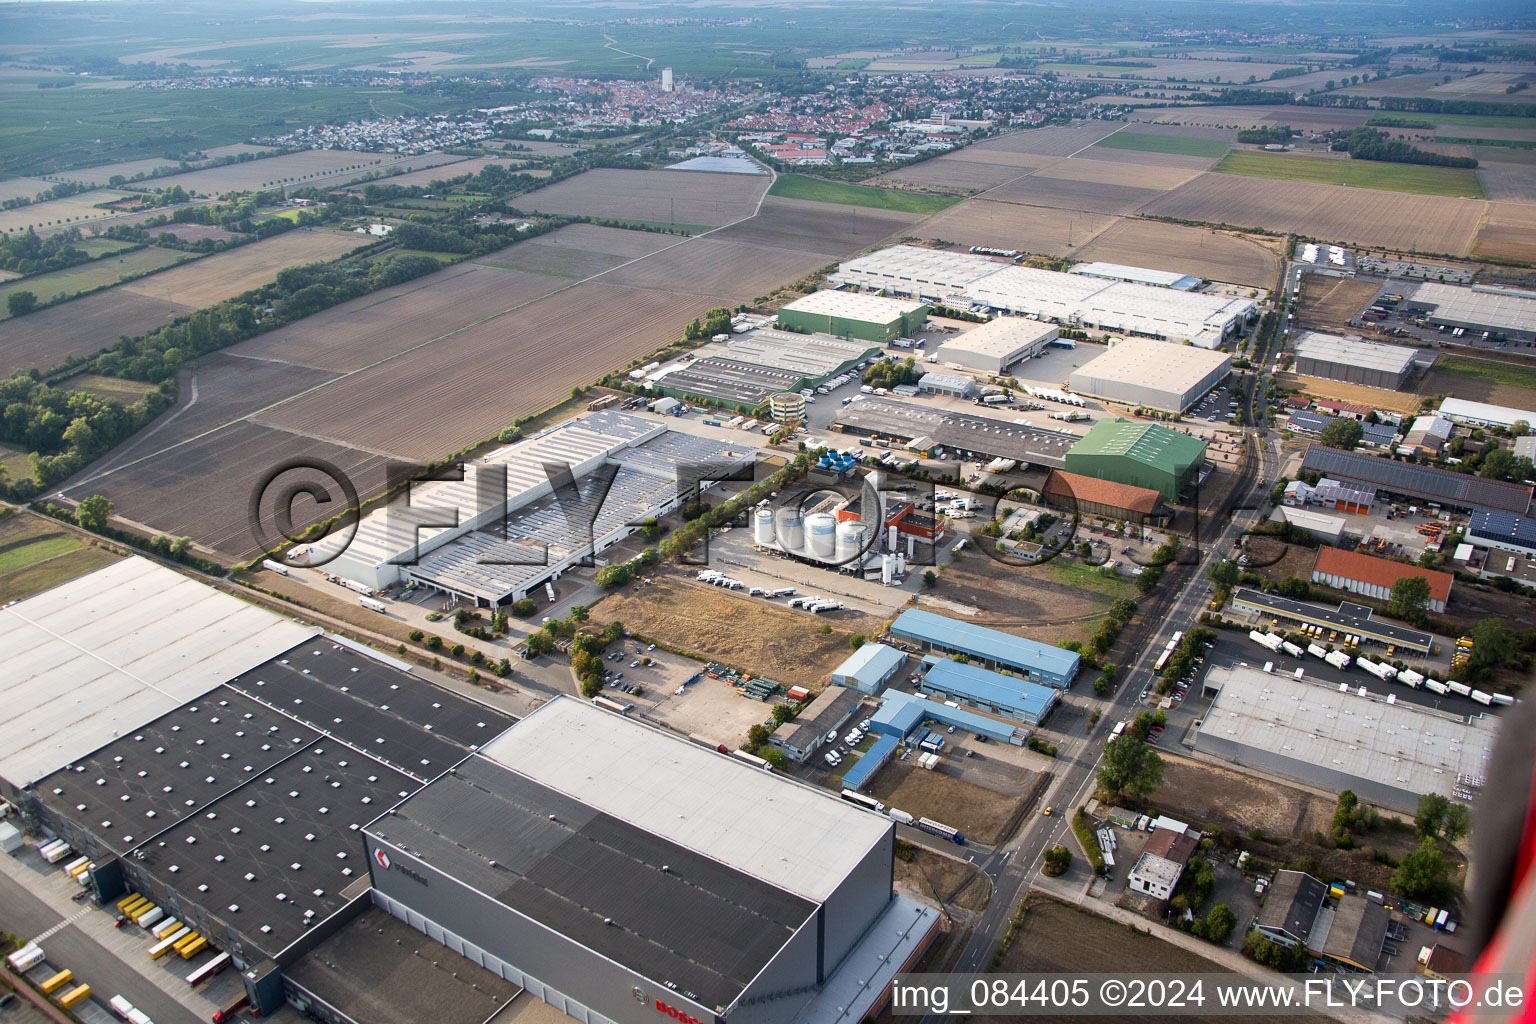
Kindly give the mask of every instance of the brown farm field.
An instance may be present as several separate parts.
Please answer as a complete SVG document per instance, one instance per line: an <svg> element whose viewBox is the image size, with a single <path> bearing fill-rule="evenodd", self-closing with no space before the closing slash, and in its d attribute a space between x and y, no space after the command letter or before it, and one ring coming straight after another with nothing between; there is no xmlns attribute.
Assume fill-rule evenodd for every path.
<svg viewBox="0 0 1536 1024"><path fill-rule="evenodd" d="M1431 370L1416 387L1417 394L1423 396L1450 395L1467 400L1483 402L1514 408L1525 409L1536 407L1536 390L1489 380L1474 378L1435 369Z"/></svg>
<svg viewBox="0 0 1536 1024"><path fill-rule="evenodd" d="M518 209L554 214L577 214L634 221L718 226L749 216L770 183L765 176L625 170L598 168L515 198Z"/></svg>
<svg viewBox="0 0 1536 1024"><path fill-rule="evenodd" d="M412 171L382 179L382 183L404 187L419 186L426 186L435 181L460 177L467 174L477 174L486 167L493 165L499 165L510 170L516 166L518 161L505 158L491 157L482 157L460 160L456 160L452 163Z"/></svg>
<svg viewBox="0 0 1536 1024"><path fill-rule="evenodd" d="M347 232L300 228L270 238L206 257L192 264L121 286L119 290L144 297L177 302L195 309L206 307L273 281L279 271L292 266L331 260L368 243L366 237Z"/></svg>
<svg viewBox="0 0 1536 1024"><path fill-rule="evenodd" d="M789 685L823 686L830 671L848 657L848 636L855 632L872 633L878 630L879 620L848 611L812 617L758 601L752 602L696 583L675 572L660 572L653 576L655 583L628 586L603 599L591 608L594 621L621 620L630 631L717 662ZM824 618L833 631L825 635L818 632Z"/></svg>
<svg viewBox="0 0 1536 1024"><path fill-rule="evenodd" d="M1101 158L1093 159L1078 157L1064 159L1047 165L1034 172L1033 178L1057 178L1144 190L1166 191L1177 187L1197 176L1198 169L1181 166L1159 166L1127 163L1119 160ZM1138 151L1098 149L1092 152L1134 153ZM1207 164L1214 162L1212 158L1183 157ZM1159 156L1167 155L1182 156L1181 154L1152 154Z"/></svg>
<svg viewBox="0 0 1536 1024"><path fill-rule="evenodd" d="M1355 330L1349 327L1349 321L1358 314L1379 290L1378 284L1365 280L1310 275L1306 280L1304 297L1296 309L1296 326L1304 328L1327 331Z"/></svg>
<svg viewBox="0 0 1536 1024"><path fill-rule="evenodd" d="M983 199L971 199L951 207L923 223L918 231L922 236L967 246L980 245L1019 249L1027 252L1066 255L1087 244L1118 221L1115 216L1074 210L1062 210Z"/></svg>
<svg viewBox="0 0 1536 1024"><path fill-rule="evenodd" d="M1288 124L1298 129L1320 131L1359 127L1372 115L1370 110L1278 105L1274 106L1215 106L1175 107L1163 109L1148 108L1136 111L1134 120L1151 120L1162 123L1233 128L1244 128ZM1296 83L1300 79L1288 79Z"/></svg>
<svg viewBox="0 0 1536 1024"><path fill-rule="evenodd" d="M1286 372L1276 375L1276 384L1285 390L1301 392L1315 399L1323 399L1369 405L1382 409L1392 410L1408 415L1419 411L1420 399L1417 394L1383 390L1361 385Z"/></svg>
<svg viewBox="0 0 1536 1024"><path fill-rule="evenodd" d="M1336 801L1275 781L1265 780L1203 761L1196 762L1175 756L1164 757L1164 781L1149 799L1157 807L1192 823L1209 824L1243 833L1255 827L1276 835L1299 835L1329 829Z"/></svg>
<svg viewBox="0 0 1536 1024"><path fill-rule="evenodd" d="M4 302L7 296L18 291L31 291L41 304L65 297L108 287L126 278L135 278L198 258L194 254L153 246L145 246L120 255L108 255L92 261L12 282L0 283L0 302ZM0 308L0 316L9 316L8 308Z"/></svg>
<svg viewBox="0 0 1536 1024"><path fill-rule="evenodd" d="M431 153L409 156L342 150L307 150L160 178L154 183L160 187L181 186L189 191L215 195L288 185L316 186L342 184L369 172L387 173L395 168L418 170L456 162L464 158L441 153Z"/></svg>
<svg viewBox="0 0 1536 1024"><path fill-rule="evenodd" d="M630 260L647 255L675 242L674 236L581 224L573 224L481 258L477 262L485 265L576 280L599 274Z"/></svg>
<svg viewBox="0 0 1536 1024"><path fill-rule="evenodd" d="M60 199L50 200L0 212L0 231L7 233L24 232L30 228L41 229L69 224L79 224L112 216L115 211L95 208L100 204L130 197L133 193L108 189L99 189Z"/></svg>
<svg viewBox="0 0 1536 1024"><path fill-rule="evenodd" d="M1124 122L1093 121L1073 126L1050 126L1023 130L979 143L969 148L983 152L994 151L1061 157L1070 156L1093 145L1097 141L1125 126Z"/></svg>
<svg viewBox="0 0 1536 1024"><path fill-rule="evenodd" d="M1184 176L1185 181L1190 180L1196 172L1208 170L1218 162L1217 158L1189 154L1167 153L1096 146L1070 159L1074 165L1089 161L1139 169L1154 168L1172 169L1193 172Z"/></svg>
<svg viewBox="0 0 1536 1024"><path fill-rule="evenodd" d="M1063 210L1073 210L1115 215L1130 214L1163 195L1163 190L1119 185L1066 177L1047 177L1037 173L1010 181L989 191L987 200Z"/></svg>
<svg viewBox="0 0 1536 1024"><path fill-rule="evenodd" d="M912 761L893 760L878 772L869 786L870 795L892 807L904 810L916 817L926 817L949 825L961 831L969 841L991 846L1005 840L1017 822L1022 805L1033 797L1038 774L1021 768L1017 770L1018 784L1012 792L1002 793L952 775L944 764L933 770L921 769Z"/></svg>
<svg viewBox="0 0 1536 1024"><path fill-rule="evenodd" d="M918 597L918 603L927 610L1052 645L1066 639L1087 639L1102 620L1116 596L1133 596L1130 586L1100 579L1101 589L1090 589L1077 585L1077 577L1059 572L1054 562L1036 566L1008 565L981 553L967 553L940 571L938 586Z"/></svg>
<svg viewBox="0 0 1536 1024"><path fill-rule="evenodd" d="M51 187L54 183L40 178L20 177L0 180L0 201L24 198L30 199Z"/></svg>
<svg viewBox="0 0 1536 1024"><path fill-rule="evenodd" d="M1274 252L1250 239L1229 233L1183 225L1124 218L1073 252L1075 258L1149 267L1188 274L1198 277L1267 289L1273 286L1279 269L1279 259Z"/></svg>
<svg viewBox="0 0 1536 1024"><path fill-rule="evenodd" d="M60 179L103 186L107 185L112 177L119 175L129 177L163 168L174 168L179 165L177 161L159 157L126 161L58 172L53 176ZM210 159L246 152L258 153L271 151L269 147L264 147L240 144L205 150Z"/></svg>
<svg viewBox="0 0 1536 1024"><path fill-rule="evenodd" d="M1497 202L1490 205L1486 222L1476 236L1475 253L1480 256L1536 262L1536 204ZM1536 178L1536 166L1525 168L1527 178Z"/></svg>
<svg viewBox="0 0 1536 1024"><path fill-rule="evenodd" d="M757 216L713 234L709 238L745 242L753 245L797 250L827 257L828 261L850 255L893 236L906 234L924 217L916 214L771 196L767 196ZM945 216L966 204L953 206L939 216Z"/></svg>
<svg viewBox="0 0 1536 1024"><path fill-rule="evenodd" d="M119 286L20 317L0 321L0 374L7 375L19 369L50 369L73 357L91 354L116 342L121 334L133 335L155 328L194 311L194 307L171 301L123 292Z"/></svg>
<svg viewBox="0 0 1536 1024"><path fill-rule="evenodd" d="M1273 231L1294 232L1322 239L1457 255L1468 255L1480 220L1488 205L1485 201L1419 195L1224 174L1207 173L1151 202L1142 212L1204 222L1263 227Z"/></svg>
<svg viewBox="0 0 1536 1024"><path fill-rule="evenodd" d="M228 241L241 236L215 225L190 224L173 224L147 230L153 236L170 235L188 242L194 242L206 239L216 241Z"/></svg>
<svg viewBox="0 0 1536 1024"><path fill-rule="evenodd" d="M1492 147L1472 147L1472 155L1479 160L1478 179L1486 196L1495 201L1495 207L1504 204L1499 201L1526 204L1536 203L1536 151L1497 150ZM1520 153L1520 159L1509 159L1514 153ZM1484 241L1480 234L1479 249ZM1527 255L1526 260L1534 259Z"/></svg>

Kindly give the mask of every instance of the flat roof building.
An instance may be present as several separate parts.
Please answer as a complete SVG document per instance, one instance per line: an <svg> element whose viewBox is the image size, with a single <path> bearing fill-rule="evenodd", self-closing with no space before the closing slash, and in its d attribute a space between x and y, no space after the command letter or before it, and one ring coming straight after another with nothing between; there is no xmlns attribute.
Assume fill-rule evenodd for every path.
<svg viewBox="0 0 1536 1024"><path fill-rule="evenodd" d="M1455 422L1477 426L1510 428L1517 422L1524 421L1529 425L1536 426L1536 412L1455 398L1444 399L1439 410L1441 415Z"/></svg>
<svg viewBox="0 0 1536 1024"><path fill-rule="evenodd" d="M1302 468L1401 497L1441 503L1467 511L1482 507L1524 515L1530 510L1533 487L1508 483L1371 455L1345 451L1314 443L1308 446L1303 458Z"/></svg>
<svg viewBox="0 0 1536 1024"><path fill-rule="evenodd" d="M1099 420L1066 454L1065 469L1072 473L1157 491L1167 501L1176 500L1181 492L1197 478L1204 461L1206 442L1159 424L1115 418Z"/></svg>
<svg viewBox="0 0 1536 1024"><path fill-rule="evenodd" d="M1041 353L1061 333L1058 326L1026 317L1001 316L949 338L936 350L939 361L993 374L1005 374L1016 364Z"/></svg>
<svg viewBox="0 0 1536 1024"><path fill-rule="evenodd" d="M1485 285L1459 286L1435 282L1422 282L1406 288L1404 303L1405 307L1429 310L1428 322L1432 325L1496 334L1511 340L1529 342L1536 338L1536 292Z"/></svg>
<svg viewBox="0 0 1536 1024"><path fill-rule="evenodd" d="M942 372L927 372L920 378L917 385L919 391L964 399L971 399L978 393L977 382L972 378L963 374Z"/></svg>
<svg viewBox="0 0 1536 1024"><path fill-rule="evenodd" d="M1476 546L1507 551L1527 558L1536 557L1536 520L1490 509L1475 509L1471 515L1466 535L1468 542Z"/></svg>
<svg viewBox="0 0 1536 1024"><path fill-rule="evenodd" d="M557 697L362 830L377 903L396 916L467 951L491 970L580 1019L644 1022L667 1017L754 1023L859 1020L879 1003L895 976L922 953L938 925L938 912L893 892L894 824L886 817L573 698Z"/></svg>
<svg viewBox="0 0 1536 1024"><path fill-rule="evenodd" d="M1041 493L1044 501L1065 511L1123 519L1137 524L1164 522L1172 513L1163 505L1159 491L1058 470L1050 474Z"/></svg>
<svg viewBox="0 0 1536 1024"><path fill-rule="evenodd" d="M1040 726L1059 700L1059 690L980 667L930 655L923 659L922 677L917 685L930 696L967 706L988 714L1020 721L1031 726Z"/></svg>
<svg viewBox="0 0 1536 1024"><path fill-rule="evenodd" d="M943 701L888 688L880 694L881 706L871 718L871 731L907 740L918 733L923 724L930 721L1017 746L1023 746L1030 732L1002 719L978 713Z"/></svg>
<svg viewBox="0 0 1536 1024"><path fill-rule="evenodd" d="M778 313L779 324L792 329L858 339L884 345L899 337L909 337L919 330L927 319L929 308L926 303L857 292L820 290L781 307Z"/></svg>
<svg viewBox="0 0 1536 1024"><path fill-rule="evenodd" d="M1126 338L1069 374L1072 391L1132 406L1143 406L1164 411L1182 413L1228 376L1231 371L1231 355L1202 348L1142 338Z"/></svg>
<svg viewBox="0 0 1536 1024"><path fill-rule="evenodd" d="M1045 468L1063 468L1068 450L1078 439L1076 434L1016 423L993 417L954 412L883 397L861 396L838 413L836 423L846 433L881 436L907 442L928 437L927 451L943 448L964 458L988 460L1002 458Z"/></svg>
<svg viewBox="0 0 1536 1024"><path fill-rule="evenodd" d="M1291 524L1316 539L1335 545L1340 543L1348 522L1344 518L1311 511L1305 508L1290 506L1281 506L1275 510L1273 519Z"/></svg>
<svg viewBox="0 0 1536 1024"><path fill-rule="evenodd" d="M1301 602L1256 590L1242 588L1233 593L1232 604L1234 610L1269 617L1276 621L1315 627L1340 637L1354 636L1383 647L1393 647L1427 656L1433 647L1433 636L1429 633L1374 618L1373 608L1344 601L1335 609L1308 602Z"/></svg>
<svg viewBox="0 0 1536 1024"><path fill-rule="evenodd" d="M1070 268L1069 273L1093 277L1174 289L1180 291L1189 291L1199 286L1201 282L1199 278L1189 275L1096 261L1078 264Z"/></svg>
<svg viewBox="0 0 1536 1024"><path fill-rule="evenodd" d="M891 634L920 645L924 650L940 651L949 654L964 654L974 662L1015 672L1025 679L1060 689L1068 688L1078 672L1080 659L1077 653L985 627L916 609L907 609L893 621Z"/></svg>
<svg viewBox="0 0 1536 1024"><path fill-rule="evenodd" d="M1418 350L1409 347L1378 343L1315 332L1303 332L1295 344L1295 372L1303 375L1355 383L1387 390L1400 390L1412 371Z"/></svg>
<svg viewBox="0 0 1536 1024"><path fill-rule="evenodd" d="M843 773L842 783L844 788L856 791L862 790L872 779L875 774L890 760L900 745L900 740L894 735L880 735L868 750L859 755L855 763Z"/></svg>
<svg viewBox="0 0 1536 1024"><path fill-rule="evenodd" d="M1128 883L1130 889L1158 899L1169 899L1190 858L1198 846L1197 836L1164 828L1154 828L1139 859L1130 872Z"/></svg>
<svg viewBox="0 0 1536 1024"><path fill-rule="evenodd" d="M794 393L813 382L802 373L747 363L723 357L706 357L666 371L653 379L651 385L652 390L671 397L696 403L720 404L729 409L743 407L749 410L758 408L774 394L787 391Z"/></svg>
<svg viewBox="0 0 1536 1024"><path fill-rule="evenodd" d="M734 337L727 347L726 357L734 362L760 366L798 375L804 382L801 386L808 386L841 373L859 362L878 356L880 352L878 344L850 340L824 332L800 333L795 331L762 328Z"/></svg>
<svg viewBox="0 0 1536 1024"><path fill-rule="evenodd" d="M905 659L903 653L887 645L874 643L865 643L830 674L831 682L870 695L877 693L880 688L901 669Z"/></svg>
<svg viewBox="0 0 1536 1024"><path fill-rule="evenodd" d="M835 732L851 719L860 705L861 697L859 691L839 686L829 686L807 705L796 718L773 731L769 737L769 743L797 762L804 763Z"/></svg>
<svg viewBox="0 0 1536 1024"><path fill-rule="evenodd" d="M1347 893L1339 898L1337 907L1323 907L1314 923L1307 947L1321 954L1323 958L1350 970L1370 973L1375 971L1385 943L1392 916L1386 907L1358 894Z"/></svg>
<svg viewBox="0 0 1536 1024"><path fill-rule="evenodd" d="M1429 586L1428 609L1438 613L1445 612L1454 579L1452 574L1353 551L1347 551L1334 547L1324 546L1319 548L1311 576L1313 582L1380 600L1389 600L1395 583L1404 578L1423 577Z"/></svg>
<svg viewBox="0 0 1536 1024"><path fill-rule="evenodd" d="M1452 799L1462 787L1482 785L1500 721L1490 714L1454 715L1406 702L1389 703L1385 696L1263 672L1256 667L1216 667L1207 672L1206 686L1219 690L1194 735L1195 750L1334 792L1350 789L1364 801L1412 814L1421 795L1434 792Z"/></svg>

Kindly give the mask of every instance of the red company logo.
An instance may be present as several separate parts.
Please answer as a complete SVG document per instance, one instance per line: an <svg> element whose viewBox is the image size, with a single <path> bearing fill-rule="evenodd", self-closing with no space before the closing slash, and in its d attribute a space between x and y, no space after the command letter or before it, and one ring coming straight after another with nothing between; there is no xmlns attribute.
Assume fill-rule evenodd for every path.
<svg viewBox="0 0 1536 1024"><path fill-rule="evenodd" d="M392 865L386 853L381 849L376 849L374 853L374 859L382 869L389 870Z"/></svg>
<svg viewBox="0 0 1536 1024"><path fill-rule="evenodd" d="M655 1010L682 1024L706 1024L703 1021L682 1010L667 1004L658 998L655 1002Z"/></svg>

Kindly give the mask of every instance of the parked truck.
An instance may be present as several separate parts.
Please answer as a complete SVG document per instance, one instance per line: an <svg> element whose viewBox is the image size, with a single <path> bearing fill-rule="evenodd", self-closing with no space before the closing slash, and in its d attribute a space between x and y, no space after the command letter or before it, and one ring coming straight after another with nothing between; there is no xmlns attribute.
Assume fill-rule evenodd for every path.
<svg viewBox="0 0 1536 1024"><path fill-rule="evenodd" d="M1424 684L1426 676L1412 669L1404 669L1397 673L1398 681L1407 685L1412 688L1418 688Z"/></svg>
<svg viewBox="0 0 1536 1024"><path fill-rule="evenodd" d="M1278 651L1283 643L1281 638L1272 634L1262 633L1256 630L1249 632L1249 638L1259 645L1264 647L1273 652Z"/></svg>
<svg viewBox="0 0 1536 1024"><path fill-rule="evenodd" d="M1328 654L1327 650L1318 644L1312 643L1306 649L1308 653L1320 659L1326 659Z"/></svg>
<svg viewBox="0 0 1536 1024"><path fill-rule="evenodd" d="M1472 693L1472 688L1465 684L1454 681L1447 681L1446 686L1449 691L1454 694L1465 697L1470 697Z"/></svg>
<svg viewBox="0 0 1536 1024"><path fill-rule="evenodd" d="M1338 669L1343 670L1348 669L1352 662L1352 658L1340 650L1327 653L1324 660L1329 664Z"/></svg>
<svg viewBox="0 0 1536 1024"><path fill-rule="evenodd" d="M1282 642L1280 646L1280 650L1289 655L1296 658L1301 658L1304 653L1302 648L1289 642Z"/></svg>
<svg viewBox="0 0 1536 1024"><path fill-rule="evenodd" d="M1443 696L1449 694L1449 689L1445 683L1432 679L1427 679L1424 683L1424 688L1429 691Z"/></svg>

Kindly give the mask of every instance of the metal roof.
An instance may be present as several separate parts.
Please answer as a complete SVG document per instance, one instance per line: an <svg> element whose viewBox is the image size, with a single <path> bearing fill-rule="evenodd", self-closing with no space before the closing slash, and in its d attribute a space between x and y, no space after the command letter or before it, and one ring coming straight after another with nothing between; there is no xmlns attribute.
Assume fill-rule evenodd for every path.
<svg viewBox="0 0 1536 1024"><path fill-rule="evenodd" d="M1439 410L1441 414L1453 420L1465 420L1480 423L1510 427L1517 421L1523 420L1532 425L1536 425L1536 412L1455 398L1448 398L1443 400Z"/></svg>
<svg viewBox="0 0 1536 1024"><path fill-rule="evenodd" d="M869 294L826 289L817 291L785 305L780 309L840 318L881 323L889 323L926 308L924 303Z"/></svg>
<svg viewBox="0 0 1536 1024"><path fill-rule="evenodd" d="M1206 442L1163 425L1116 418L1099 420L1071 449L1071 456L1117 456L1174 473L1199 464L1204 457Z"/></svg>
<svg viewBox="0 0 1536 1024"><path fill-rule="evenodd" d="M1469 531L1471 535L1536 550L1536 519L1488 509L1475 509L1470 516Z"/></svg>
<svg viewBox="0 0 1536 1024"><path fill-rule="evenodd" d="M1079 438L1070 432L1052 430L990 417L948 411L880 397L861 396L838 413L836 423L864 432L908 440L926 435L938 446L987 454L1051 468L1064 468L1066 452Z"/></svg>
<svg viewBox="0 0 1536 1024"><path fill-rule="evenodd" d="M1156 512L1161 499L1159 492L1149 489L1057 470L1048 477L1042 494L1047 497L1059 497L1075 506L1079 502L1103 505L1145 515L1151 515Z"/></svg>
<svg viewBox="0 0 1536 1024"><path fill-rule="evenodd" d="M1361 583L1391 588L1400 578L1423 577L1428 582L1430 600L1443 602L1448 600L1454 578L1450 573L1420 567L1412 564L1324 545L1319 548L1315 561L1313 572L1346 578Z"/></svg>
<svg viewBox="0 0 1536 1024"><path fill-rule="evenodd" d="M805 374L718 357L707 357L667 371L654 379L655 386L756 409L769 395L782 391L799 388L806 379Z"/></svg>
<svg viewBox="0 0 1536 1024"><path fill-rule="evenodd" d="M1459 776L1485 776L1500 719L1492 715L1453 716L1410 703L1387 703L1384 696L1360 696L1354 691L1246 667L1217 667L1207 672L1207 682L1220 688L1197 733L1196 748L1202 735L1267 753L1271 764L1280 759L1297 762L1300 778L1317 768L1414 794L1437 793L1452 797Z"/></svg>
<svg viewBox="0 0 1536 1024"><path fill-rule="evenodd" d="M1231 354L1198 347L1145 338L1125 338L1071 373L1074 388L1082 389L1079 380L1089 383L1100 381L1132 385L1181 394L1205 385L1213 374L1230 370Z"/></svg>
<svg viewBox="0 0 1536 1024"><path fill-rule="evenodd" d="M1294 346L1297 359L1310 359L1400 374L1404 373L1412 366L1418 350L1408 347L1370 342L1317 332L1304 332Z"/></svg>
<svg viewBox="0 0 1536 1024"><path fill-rule="evenodd" d="M785 730L784 743L799 750L814 748L828 731L837 727L853 713L862 700L862 694L856 690L834 685L824 689L793 721Z"/></svg>
<svg viewBox="0 0 1536 1024"><path fill-rule="evenodd" d="M1276 874L1267 892L1264 904L1255 920L1256 925L1283 930L1303 942L1310 936L1313 924L1326 898L1328 887L1318 880L1303 872L1289 869L1283 869Z"/></svg>
<svg viewBox="0 0 1536 1024"><path fill-rule="evenodd" d="M1058 676L1070 676L1077 668L1081 658L1077 653L1000 631L934 614L920 609L907 609L896 618L891 628L892 633L911 637L971 655L1017 666L1037 669Z"/></svg>
<svg viewBox="0 0 1536 1024"><path fill-rule="evenodd" d="M973 702L980 702L1001 708L1015 710L1038 721L1059 699L1055 689L980 667L961 663L945 658L924 658L926 668L920 686L941 689L950 694L958 694Z"/></svg>
<svg viewBox="0 0 1536 1024"><path fill-rule="evenodd" d="M877 683L886 678L901 665L905 657L903 653L887 645L874 643L865 643L830 674L835 683L845 679L853 679L863 682Z"/></svg>
<svg viewBox="0 0 1536 1024"><path fill-rule="evenodd" d="M1429 500L1442 500L1465 508L1482 507L1523 514L1529 511L1533 488L1414 464L1312 444L1303 457L1303 468L1319 472L1327 476L1369 484L1374 488Z"/></svg>
<svg viewBox="0 0 1536 1024"><path fill-rule="evenodd" d="M218 684L312 637L317 632L142 558L129 557L0 610L0 648L5 651L5 671L0 676L0 775L20 788L214 689Z"/></svg>
<svg viewBox="0 0 1536 1024"><path fill-rule="evenodd" d="M884 734L866 751L860 755L856 763L843 774L842 784L846 789L860 790L884 764L895 750L900 742L896 736Z"/></svg>
<svg viewBox="0 0 1536 1024"><path fill-rule="evenodd" d="M735 362L769 367L811 379L820 379L839 372L845 366L879 353L879 347L866 342L845 339L822 333L805 334L769 328L762 328L734 338L727 346L726 358ZM881 303L894 300L875 299Z"/></svg>
<svg viewBox="0 0 1536 1024"><path fill-rule="evenodd" d="M1287 415L1287 422L1288 428L1294 431L1301 431L1315 434L1321 432L1322 428L1337 418L1305 410L1294 410Z"/></svg>
<svg viewBox="0 0 1536 1024"><path fill-rule="evenodd" d="M573 698L559 698L546 703L481 751L485 756L589 806L658 835L685 837L689 849L813 901L825 900L891 827L822 791L796 783Z"/></svg>
<svg viewBox="0 0 1536 1024"><path fill-rule="evenodd" d="M1045 342L1059 335L1059 326L1027 317L1001 316L946 339L938 349L940 360L951 360L959 353L972 354L986 358L1007 359L1038 344Z"/></svg>
<svg viewBox="0 0 1536 1024"><path fill-rule="evenodd" d="M1514 289L1504 289L1487 286L1464 287L1435 282L1422 282L1412 286L1404 293L1407 304L1434 307L1434 319L1477 325L1487 328L1525 332L1536 332L1536 293Z"/></svg>
<svg viewBox="0 0 1536 1024"><path fill-rule="evenodd" d="M1075 265L1068 271L1075 274L1119 280L1180 290L1188 290L1200 285L1200 279L1190 275L1111 263L1094 261Z"/></svg>
<svg viewBox="0 0 1536 1024"><path fill-rule="evenodd" d="M1328 918L1326 935L1312 935L1309 946L1329 957L1349 961L1367 970L1373 970L1383 949L1391 917L1385 906L1378 904L1362 895L1345 894Z"/></svg>
<svg viewBox="0 0 1536 1024"><path fill-rule="evenodd" d="M883 722L907 735L924 720L928 719L1006 742L1022 743L1022 736L1028 732L1010 722L961 707L952 707L942 701L889 688L881 693L882 706L871 722Z"/></svg>
<svg viewBox="0 0 1536 1024"><path fill-rule="evenodd" d="M1285 598L1255 590L1243 588L1235 592L1232 602L1277 613L1283 616L1324 624L1342 633L1349 633L1371 638L1393 645L1404 645L1428 652L1433 640L1432 634L1373 618L1370 608L1348 602L1341 603L1337 609L1333 609ZM1293 508L1287 508L1288 512L1299 511Z"/></svg>

